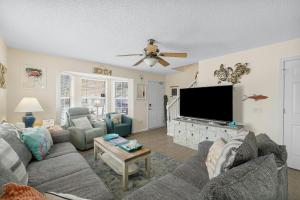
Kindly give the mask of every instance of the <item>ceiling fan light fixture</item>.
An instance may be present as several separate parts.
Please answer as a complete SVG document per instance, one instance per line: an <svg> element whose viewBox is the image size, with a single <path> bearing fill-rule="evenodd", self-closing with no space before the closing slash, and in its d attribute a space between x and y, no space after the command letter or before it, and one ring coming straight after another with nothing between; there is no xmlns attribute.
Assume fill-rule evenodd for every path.
<svg viewBox="0 0 300 200"><path fill-rule="evenodd" d="M145 58L143 61L149 66L152 67L153 66L158 62L157 58L153 57L148 57L149 58Z"/></svg>

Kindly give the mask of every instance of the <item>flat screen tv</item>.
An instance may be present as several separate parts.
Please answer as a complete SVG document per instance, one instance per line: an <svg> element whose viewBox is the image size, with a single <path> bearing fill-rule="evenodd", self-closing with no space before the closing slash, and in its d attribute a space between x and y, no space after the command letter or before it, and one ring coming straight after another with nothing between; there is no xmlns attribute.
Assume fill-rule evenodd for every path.
<svg viewBox="0 0 300 200"><path fill-rule="evenodd" d="M215 121L233 121L233 86L214 86L212 87L206 87L192 88L180 89L180 116L186 117L197 118L205 119Z"/></svg>

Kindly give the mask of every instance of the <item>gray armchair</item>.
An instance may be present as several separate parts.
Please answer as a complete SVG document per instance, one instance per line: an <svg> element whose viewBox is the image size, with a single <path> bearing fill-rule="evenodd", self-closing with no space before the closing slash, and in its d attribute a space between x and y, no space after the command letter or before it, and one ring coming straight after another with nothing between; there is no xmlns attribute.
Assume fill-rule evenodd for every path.
<svg viewBox="0 0 300 200"><path fill-rule="evenodd" d="M70 140L71 142L77 149L82 150L87 150L91 148L93 148L93 139L97 137L100 137L106 134L107 134L106 123L103 121L101 121L93 119L91 114L90 113L88 108L82 107L72 107L74 108L70 108L66 114L67 116L67 121L65 126L70 132ZM87 117L91 123L91 124L93 128L87 129L81 129L75 126L71 119L75 119L80 118L83 117Z"/></svg>

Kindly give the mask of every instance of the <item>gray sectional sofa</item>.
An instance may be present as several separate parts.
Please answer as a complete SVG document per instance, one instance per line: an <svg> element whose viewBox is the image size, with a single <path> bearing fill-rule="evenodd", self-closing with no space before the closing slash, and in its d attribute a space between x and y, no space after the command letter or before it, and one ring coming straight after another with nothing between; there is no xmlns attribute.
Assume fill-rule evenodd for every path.
<svg viewBox="0 0 300 200"><path fill-rule="evenodd" d="M124 200L233 200L287 200L288 195L287 186L287 168L286 163L287 155L285 146L275 144L267 135L261 134L256 137L258 152L258 157L236 167L210 180L209 179L205 163L208 152L212 142L207 141L199 144L199 149L198 154L181 165L171 173L149 183L125 197ZM0 137L6 140L13 148L19 156L26 167L29 177L28 185L32 186L42 192L54 192L71 194L84 198L96 200L105 200L114 199L113 195L106 187L100 178L96 175L82 156L77 151L69 141L69 133L60 134L53 136L54 145L46 159L42 161L35 161L26 147L14 134L8 130L2 129L0 124ZM10 181L8 176L2 172L0 167L0 186Z"/></svg>
<svg viewBox="0 0 300 200"><path fill-rule="evenodd" d="M204 142L199 144L198 155L191 158L188 161L181 165L171 173L157 180L153 181L132 193L124 199L129 200L136 200L140 199L147 200L288 200L287 187L287 171L286 160L287 156L285 146L281 146L276 144L267 137L264 133L256 137L258 149L258 157L234 168L210 180L209 179L205 163L206 157L212 142Z"/></svg>
<svg viewBox="0 0 300 200"><path fill-rule="evenodd" d="M33 186L41 192L53 192L70 194L89 199L98 200L106 200L115 199L99 177L95 174L86 161L77 151L73 145L69 141L69 134L67 133L54 136L53 137L54 146L50 150L50 152L46 159L42 161L36 161L32 158L31 154L24 144L13 134L11 130L6 130L0 127L0 137L7 141L16 152L26 167L29 176L28 183L29 186ZM5 175L0 170L0 186L14 180L9 180L9 176Z"/></svg>

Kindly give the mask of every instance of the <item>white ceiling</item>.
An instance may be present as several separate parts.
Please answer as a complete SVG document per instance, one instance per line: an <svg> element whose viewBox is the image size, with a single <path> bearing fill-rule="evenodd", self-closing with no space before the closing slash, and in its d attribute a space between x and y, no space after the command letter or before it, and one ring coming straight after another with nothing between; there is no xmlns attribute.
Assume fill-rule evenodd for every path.
<svg viewBox="0 0 300 200"><path fill-rule="evenodd" d="M220 1L212 0L127 0L15 0L0 0L0 32L9 47L70 57L130 68L132 64L138 61L139 57L116 57L115 54L138 53L145 47L147 39L154 38L159 42L159 48L164 51L178 51L188 52L189 56L187 59L166 58L172 64L167 68L173 68L187 64L195 63L202 59L222 55L228 53L295 38L300 36L300 0L224 0ZM165 74L171 71L158 64L151 69L143 63L135 68Z"/></svg>

